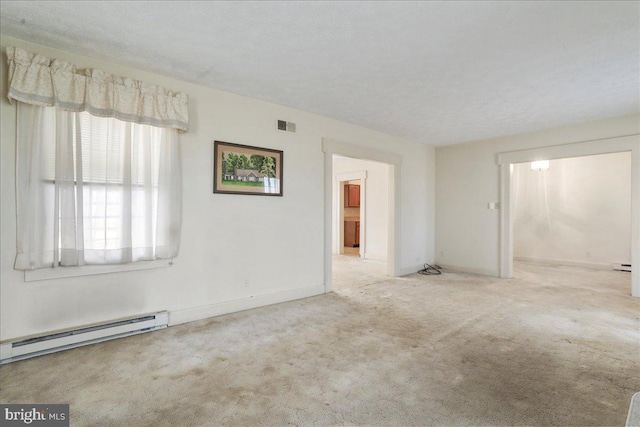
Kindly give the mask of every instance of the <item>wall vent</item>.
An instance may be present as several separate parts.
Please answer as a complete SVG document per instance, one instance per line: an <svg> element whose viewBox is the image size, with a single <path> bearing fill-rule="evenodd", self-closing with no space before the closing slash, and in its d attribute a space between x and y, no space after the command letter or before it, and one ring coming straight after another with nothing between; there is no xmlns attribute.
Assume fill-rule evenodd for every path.
<svg viewBox="0 0 640 427"><path fill-rule="evenodd" d="M4 364L33 357L109 340L153 331L168 327L168 313L164 311L153 314L132 318L119 319L111 322L95 325L90 325L76 329L57 332L51 334L14 341L0 344L0 364Z"/></svg>
<svg viewBox="0 0 640 427"><path fill-rule="evenodd" d="M291 132L296 132L296 124L292 122L288 122L283 120L277 120L277 129L279 130Z"/></svg>

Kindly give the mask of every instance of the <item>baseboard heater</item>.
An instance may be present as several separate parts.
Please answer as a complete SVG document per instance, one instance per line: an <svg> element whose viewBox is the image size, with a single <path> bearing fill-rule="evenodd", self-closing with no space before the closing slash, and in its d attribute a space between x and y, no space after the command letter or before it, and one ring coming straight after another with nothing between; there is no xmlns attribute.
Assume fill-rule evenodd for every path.
<svg viewBox="0 0 640 427"><path fill-rule="evenodd" d="M66 330L40 336L0 344L0 365L33 357L96 343L153 331L168 327L168 313L164 311L139 317L119 319L107 323L91 325L71 330Z"/></svg>

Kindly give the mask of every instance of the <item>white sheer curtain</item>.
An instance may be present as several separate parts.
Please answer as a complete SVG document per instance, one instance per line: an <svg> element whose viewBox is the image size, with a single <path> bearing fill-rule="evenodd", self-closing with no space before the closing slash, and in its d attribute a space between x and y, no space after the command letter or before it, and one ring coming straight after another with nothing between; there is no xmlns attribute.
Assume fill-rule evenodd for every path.
<svg viewBox="0 0 640 427"><path fill-rule="evenodd" d="M94 116L86 112L68 112L55 107L45 107L18 102L17 190L18 250L15 268L21 269L92 264L115 264L175 257L180 247L182 175L177 130L173 128L162 128Z"/></svg>
<svg viewBox="0 0 640 427"><path fill-rule="evenodd" d="M182 176L178 132L188 129L188 102L186 93L172 91L159 86L93 69L80 69L71 63L8 46L8 99L17 102L18 120L16 177L17 183L17 254L15 268L21 269L92 264L115 264L175 257L180 249Z"/></svg>

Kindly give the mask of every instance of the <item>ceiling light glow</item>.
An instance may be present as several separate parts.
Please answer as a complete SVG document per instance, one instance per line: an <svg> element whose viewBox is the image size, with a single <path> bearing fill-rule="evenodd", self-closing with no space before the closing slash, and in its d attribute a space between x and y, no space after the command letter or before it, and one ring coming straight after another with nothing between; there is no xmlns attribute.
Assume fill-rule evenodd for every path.
<svg viewBox="0 0 640 427"><path fill-rule="evenodd" d="M539 171L548 170L549 168L549 161L547 160L540 160L542 161L537 161L531 162L531 170L535 170Z"/></svg>

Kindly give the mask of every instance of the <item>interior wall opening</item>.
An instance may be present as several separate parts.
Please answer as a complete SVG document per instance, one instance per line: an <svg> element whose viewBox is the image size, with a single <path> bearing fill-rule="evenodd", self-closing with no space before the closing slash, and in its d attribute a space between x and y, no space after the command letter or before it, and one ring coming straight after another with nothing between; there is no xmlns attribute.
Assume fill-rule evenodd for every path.
<svg viewBox="0 0 640 427"><path fill-rule="evenodd" d="M630 172L631 225L630 229L631 251L631 277L630 296L640 297L640 241L640 135L635 134L607 139L596 140L499 153L497 157L500 173L500 211L499 260L500 278L513 278L514 241L513 236L513 194L512 175L516 164L528 162L600 155L614 153L629 153L631 161Z"/></svg>
<svg viewBox="0 0 640 427"><path fill-rule="evenodd" d="M334 288L369 281L388 274L389 248L390 166L385 163L336 155L332 155L332 164L332 281Z"/></svg>
<svg viewBox="0 0 640 427"><path fill-rule="evenodd" d="M341 216L340 223L342 226L342 232L338 242L341 255L359 257L364 258L364 245L360 242L364 242L366 229L361 226L361 220L365 218L361 213L365 200L360 194L363 183L361 179L356 180L338 181L341 200L339 202L339 207Z"/></svg>
<svg viewBox="0 0 640 427"><path fill-rule="evenodd" d="M618 284L628 288L631 280L631 152L614 153L513 164L511 177L513 236L513 258L516 274L529 263L541 264L553 268L577 267L621 272L612 277L611 285ZM589 270L575 270L576 275L568 280L583 280Z"/></svg>

